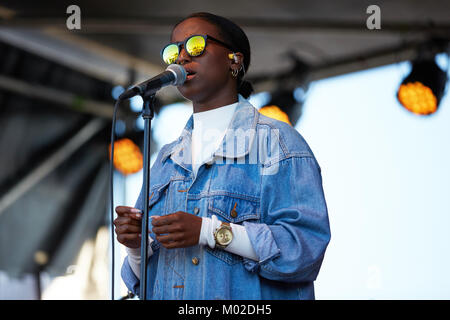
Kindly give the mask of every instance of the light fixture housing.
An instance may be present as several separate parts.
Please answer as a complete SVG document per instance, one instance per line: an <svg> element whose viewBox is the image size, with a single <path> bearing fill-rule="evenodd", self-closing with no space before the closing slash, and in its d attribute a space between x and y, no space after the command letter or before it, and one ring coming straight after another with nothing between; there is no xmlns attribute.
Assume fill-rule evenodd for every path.
<svg viewBox="0 0 450 320"><path fill-rule="evenodd" d="M269 102L263 107L259 109L260 113L269 117L279 120L283 121L291 125L295 126L297 122L301 115L302 111L303 101L297 101L294 96L293 90L285 88L279 88L271 93L271 98Z"/></svg>
<svg viewBox="0 0 450 320"><path fill-rule="evenodd" d="M447 80L447 74L437 66L434 57L426 59L417 59L412 62L412 68L410 73L402 82L397 93L397 98L402 106L411 112L420 115L429 115L435 113L443 96Z"/></svg>

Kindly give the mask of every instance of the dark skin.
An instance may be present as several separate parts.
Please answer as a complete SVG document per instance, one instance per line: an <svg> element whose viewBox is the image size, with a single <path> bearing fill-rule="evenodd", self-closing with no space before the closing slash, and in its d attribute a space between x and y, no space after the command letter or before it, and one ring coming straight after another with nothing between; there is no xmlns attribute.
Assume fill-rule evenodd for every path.
<svg viewBox="0 0 450 320"><path fill-rule="evenodd" d="M195 78L187 81L181 86L178 87L179 92L193 103L193 112L196 113L213 109L237 102L238 98L236 79L232 77L231 70L238 69L243 62L243 54L238 52L235 53L238 59L237 64L227 56L231 51L223 46L208 39L205 52L201 55L196 57L190 57L183 48L180 53L176 63L182 65L187 69L191 69L196 72ZM185 40L188 36L196 34L207 34L225 42L216 26L200 18L190 18L179 24L173 31L171 41L172 42Z"/></svg>
<svg viewBox="0 0 450 320"><path fill-rule="evenodd" d="M214 109L237 102L238 98L236 78L231 75L232 70L239 70L243 62L243 53L235 52L238 61L236 62L228 57L230 50L213 41L208 40L204 54L193 58L187 54L184 48L182 48L176 63L184 66L186 70L195 72L195 76L191 79L187 80L183 85L178 87L179 92L193 103L193 113L200 112ZM191 247L198 244L202 221L201 217L181 211L162 216L152 216L152 229L161 245L167 249ZM118 216L114 221L118 242L130 248L139 248L141 243L141 224L142 214L137 212L137 209L126 206L117 206L115 210ZM183 41L191 35L198 34L209 35L225 42L216 26L200 18L189 18L178 25L172 32L171 42Z"/></svg>
<svg viewBox="0 0 450 320"><path fill-rule="evenodd" d="M192 246L198 244L202 221L200 217L181 211L163 216L152 216L152 221L153 231L156 235L156 239L167 249L176 248L182 248ZM115 210L118 216L114 221L115 229L118 242L130 248L139 248L141 245L141 230L142 214L134 212L135 208L124 206L117 206Z"/></svg>

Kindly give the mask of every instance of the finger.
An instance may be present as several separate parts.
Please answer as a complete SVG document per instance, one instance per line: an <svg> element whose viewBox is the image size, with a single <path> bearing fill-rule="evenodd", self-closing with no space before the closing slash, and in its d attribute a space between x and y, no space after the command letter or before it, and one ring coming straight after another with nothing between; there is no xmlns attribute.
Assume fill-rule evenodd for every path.
<svg viewBox="0 0 450 320"><path fill-rule="evenodd" d="M116 227L116 233L129 234L137 234L141 233L141 227L139 226L135 226L127 224L125 225L123 225Z"/></svg>
<svg viewBox="0 0 450 320"><path fill-rule="evenodd" d="M162 216L153 216L152 223L153 226L157 226L168 225L178 221L179 220L178 213L173 213L171 214L170 214Z"/></svg>
<svg viewBox="0 0 450 320"><path fill-rule="evenodd" d="M166 216L162 216L157 218L153 218L151 223L154 227L158 226L162 226L167 225L171 223L171 220L169 216L168 215Z"/></svg>
<svg viewBox="0 0 450 320"><path fill-rule="evenodd" d="M117 206L115 209L116 213L120 216L125 216L133 214L142 213L142 212L140 209L132 207L126 206Z"/></svg>
<svg viewBox="0 0 450 320"><path fill-rule="evenodd" d="M170 233L170 234L158 236L157 234L156 238L157 240L162 243L168 243L176 241L180 241L184 239L184 233Z"/></svg>
<svg viewBox="0 0 450 320"><path fill-rule="evenodd" d="M120 216L124 216L129 214L131 209L131 207L125 206L117 206L115 209L116 213Z"/></svg>
<svg viewBox="0 0 450 320"><path fill-rule="evenodd" d="M158 235L162 234L173 233L179 233L183 231L183 229L180 223L174 223L172 224L154 227L152 229L153 232Z"/></svg>
<svg viewBox="0 0 450 320"><path fill-rule="evenodd" d="M137 219L133 219L130 217L120 217L114 220L114 225L118 226L122 225L126 225L128 224L137 226L141 226L141 221Z"/></svg>
<svg viewBox="0 0 450 320"><path fill-rule="evenodd" d="M126 214L125 215L125 216L130 218L136 221L140 226L142 218L143 214L142 212L137 212L135 211L140 209L136 209L134 208L130 210L130 213ZM132 210L134 211L131 211ZM133 213L134 212L136 213Z"/></svg>
<svg viewBox="0 0 450 320"><path fill-rule="evenodd" d="M133 241L140 240L140 234L131 233L133 234L121 234L117 235L117 238L118 242L123 244L128 242Z"/></svg>
<svg viewBox="0 0 450 320"><path fill-rule="evenodd" d="M142 217L143 214L141 213L133 213L128 216L136 221L138 221L139 225L141 223Z"/></svg>
<svg viewBox="0 0 450 320"><path fill-rule="evenodd" d="M169 229L169 228L166 224L165 226L153 227L152 229L153 233L155 233L157 235L166 234L170 232Z"/></svg>
<svg viewBox="0 0 450 320"><path fill-rule="evenodd" d="M170 233L169 235L157 236L156 235L156 240L157 240L163 244L168 243L174 240L172 240L172 236Z"/></svg>

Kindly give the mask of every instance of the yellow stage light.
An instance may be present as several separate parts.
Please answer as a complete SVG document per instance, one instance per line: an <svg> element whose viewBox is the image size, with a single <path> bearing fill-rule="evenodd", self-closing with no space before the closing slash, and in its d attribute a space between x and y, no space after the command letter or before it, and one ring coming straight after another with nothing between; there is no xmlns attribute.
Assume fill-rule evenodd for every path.
<svg viewBox="0 0 450 320"><path fill-rule="evenodd" d="M402 82L397 93L397 98L402 106L411 112L421 115L429 115L435 113L437 110L441 99L444 94L447 78L447 74L437 66L433 56L432 60L431 58L412 61L412 68L410 73Z"/></svg>
<svg viewBox="0 0 450 320"><path fill-rule="evenodd" d="M119 140L114 143L114 159L113 163L116 169L123 174L126 175L135 173L139 171L143 168L143 156L139 148L132 140L127 138L124 138ZM109 158L111 158L111 144L109 147Z"/></svg>
<svg viewBox="0 0 450 320"><path fill-rule="evenodd" d="M259 110L260 113L268 117L285 122L291 125L292 125L287 114L283 111L277 106L273 105L268 105L270 106L265 106L260 109Z"/></svg>
<svg viewBox="0 0 450 320"><path fill-rule="evenodd" d="M437 99L430 88L426 86L421 83L416 81L412 83L402 84L398 92L398 98L401 104L408 110L416 114L427 115L436 112L438 106L437 103Z"/></svg>

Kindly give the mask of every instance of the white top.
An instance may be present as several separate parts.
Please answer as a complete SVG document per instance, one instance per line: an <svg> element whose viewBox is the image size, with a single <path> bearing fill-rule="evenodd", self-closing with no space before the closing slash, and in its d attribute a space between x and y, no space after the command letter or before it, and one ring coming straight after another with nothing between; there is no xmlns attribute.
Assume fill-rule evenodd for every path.
<svg viewBox="0 0 450 320"><path fill-rule="evenodd" d="M208 160L212 158L213 153L218 149L225 135L238 103L239 102L206 111L193 113L192 147L192 167L194 175L196 176L199 167Z"/></svg>

